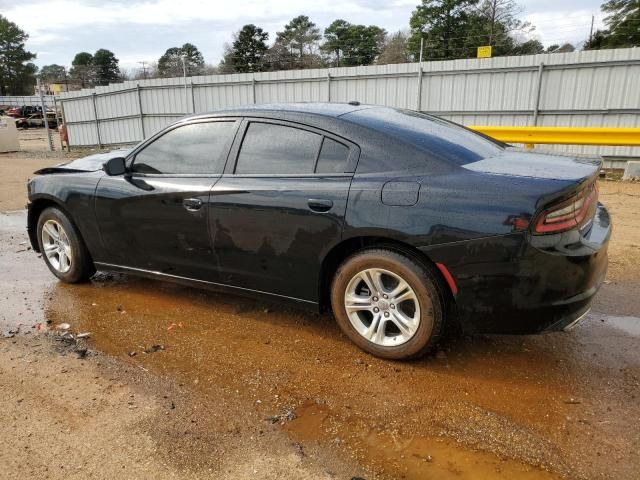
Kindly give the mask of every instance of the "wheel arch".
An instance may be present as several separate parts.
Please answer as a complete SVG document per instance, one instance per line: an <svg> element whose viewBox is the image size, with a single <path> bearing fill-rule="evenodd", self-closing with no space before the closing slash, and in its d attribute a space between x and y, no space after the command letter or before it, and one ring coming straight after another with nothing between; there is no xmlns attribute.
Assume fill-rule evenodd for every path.
<svg viewBox="0 0 640 480"><path fill-rule="evenodd" d="M345 259L359 251L374 248L385 248L407 256L427 267L438 280L449 305L455 306L455 299L441 271L437 268L435 263L425 254L411 245L391 238L376 236L359 236L346 239L334 246L325 256L321 265L319 284L319 306L322 312L330 309L331 282L335 273L339 266Z"/></svg>
<svg viewBox="0 0 640 480"><path fill-rule="evenodd" d="M86 249L86 243L81 232L70 213L64 206L62 202L54 197L46 196L42 196L32 200L28 208L27 229L30 242L33 250L41 254L37 234L37 227L40 216L45 209L51 207L55 207L63 212L76 230Z"/></svg>

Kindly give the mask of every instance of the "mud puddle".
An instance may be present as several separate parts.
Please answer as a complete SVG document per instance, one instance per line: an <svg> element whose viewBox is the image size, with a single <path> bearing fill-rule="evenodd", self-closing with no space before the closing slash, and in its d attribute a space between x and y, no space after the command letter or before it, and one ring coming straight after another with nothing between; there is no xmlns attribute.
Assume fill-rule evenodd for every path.
<svg viewBox="0 0 640 480"><path fill-rule="evenodd" d="M357 428L339 421L326 405L320 405L314 402L307 402L296 410L297 417L285 427L293 439L304 442L321 441L331 441L338 444L343 441L341 437L348 438L350 442L366 461L377 472L389 475L394 478L451 480L456 479L515 479L532 480L555 479L560 477L517 461L464 447L444 438L407 435L370 429L365 427Z"/></svg>
<svg viewBox="0 0 640 480"><path fill-rule="evenodd" d="M254 422L281 423L293 440L351 456L375 474L396 478L556 478L547 472L579 478L601 474L625 479L640 471L638 431L628 420L640 417L637 398L640 374L638 338L611 327L595 313L571 333L526 337L484 337L447 341L438 354L415 363L386 362L360 352L341 333L330 317L309 314L250 300L119 275L103 275L91 284L75 286L57 284L45 313L52 322L69 322L76 331L89 331L95 347L140 367L175 378L206 396L221 398L220 411L212 413L224 417L228 404L243 404Z"/></svg>

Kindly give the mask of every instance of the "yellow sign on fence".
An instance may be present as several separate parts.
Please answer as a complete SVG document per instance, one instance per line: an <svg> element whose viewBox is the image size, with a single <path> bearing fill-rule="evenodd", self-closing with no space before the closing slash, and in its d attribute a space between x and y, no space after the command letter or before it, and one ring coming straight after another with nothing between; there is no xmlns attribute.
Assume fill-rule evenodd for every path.
<svg viewBox="0 0 640 480"><path fill-rule="evenodd" d="M492 46L481 46L477 47L477 58L491 58L492 56Z"/></svg>

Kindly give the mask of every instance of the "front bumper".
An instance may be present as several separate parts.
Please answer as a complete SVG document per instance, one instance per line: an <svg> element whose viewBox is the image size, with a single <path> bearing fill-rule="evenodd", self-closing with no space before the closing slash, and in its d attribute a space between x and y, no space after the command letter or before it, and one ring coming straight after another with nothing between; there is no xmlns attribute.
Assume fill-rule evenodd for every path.
<svg viewBox="0 0 640 480"><path fill-rule="evenodd" d="M29 202L27 205L27 231L30 243L32 248L35 252L40 253L40 248L38 243L36 230L37 226L37 216L39 212L34 212L33 203Z"/></svg>
<svg viewBox="0 0 640 480"><path fill-rule="evenodd" d="M445 264L456 281L458 292L455 298L459 322L464 332L477 333L525 334L562 330L586 313L605 278L608 264L607 249L611 231L611 222L607 211L600 203L594 219L588 230L581 232L575 231L554 235L534 236L526 234L515 234L499 237L491 237L425 251L434 261Z"/></svg>
<svg viewBox="0 0 640 480"><path fill-rule="evenodd" d="M575 318L569 317L553 325L546 330L550 332L555 331L570 331L574 328L590 313L591 307L589 306L582 310L584 311L579 312Z"/></svg>

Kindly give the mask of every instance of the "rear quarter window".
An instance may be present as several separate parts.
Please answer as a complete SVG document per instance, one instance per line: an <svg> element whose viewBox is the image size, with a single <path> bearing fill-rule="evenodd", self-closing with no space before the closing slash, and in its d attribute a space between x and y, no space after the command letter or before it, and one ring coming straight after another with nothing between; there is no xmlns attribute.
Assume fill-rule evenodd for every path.
<svg viewBox="0 0 640 480"><path fill-rule="evenodd" d="M347 146L332 139L327 137L325 137L322 144L316 167L316 173L344 173L347 163L350 151Z"/></svg>

